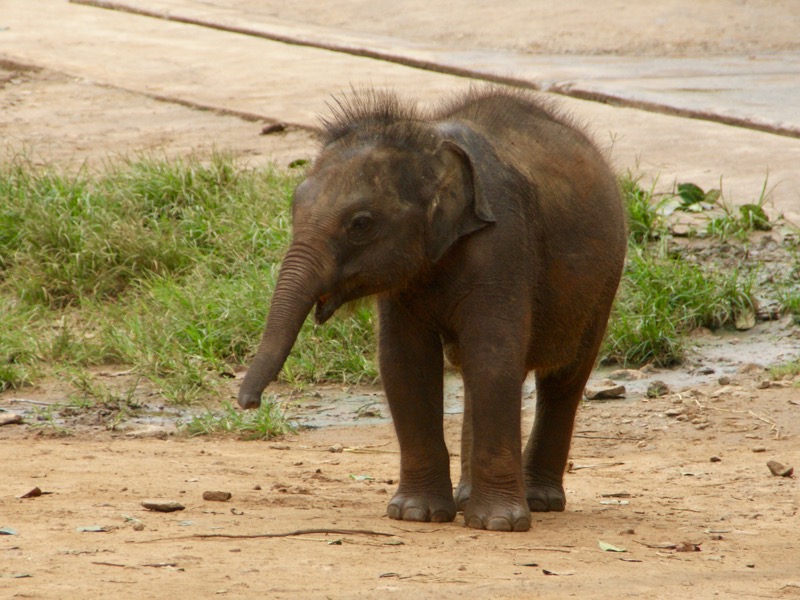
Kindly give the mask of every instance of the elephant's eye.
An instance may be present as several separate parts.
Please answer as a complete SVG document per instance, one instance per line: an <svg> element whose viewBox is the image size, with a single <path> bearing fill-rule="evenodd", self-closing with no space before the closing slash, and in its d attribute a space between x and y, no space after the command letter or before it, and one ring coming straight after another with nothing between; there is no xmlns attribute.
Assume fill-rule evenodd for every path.
<svg viewBox="0 0 800 600"><path fill-rule="evenodd" d="M374 220L371 214L367 212L358 212L352 216L347 226L348 232L353 240L354 241L362 241L372 228Z"/></svg>

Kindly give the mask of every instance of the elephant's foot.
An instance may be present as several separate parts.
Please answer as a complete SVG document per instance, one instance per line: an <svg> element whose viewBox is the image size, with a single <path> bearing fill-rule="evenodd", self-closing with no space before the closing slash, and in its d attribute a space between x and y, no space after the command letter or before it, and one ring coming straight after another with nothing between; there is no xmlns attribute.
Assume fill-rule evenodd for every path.
<svg viewBox="0 0 800 600"><path fill-rule="evenodd" d="M565 492L562 483L555 478L540 474L528 474L526 477L526 498L529 509L533 512L561 512L565 510L566 500Z"/></svg>
<svg viewBox="0 0 800 600"><path fill-rule="evenodd" d="M495 497L491 499L482 500L474 496L469 499L464 510L465 523L468 527L496 531L511 531L520 532L529 531L531 524L531 516L528 507L523 501L505 497Z"/></svg>
<svg viewBox="0 0 800 600"><path fill-rule="evenodd" d="M390 501L387 508L387 515L390 519L423 522L449 522L454 520L456 513L456 506L451 494L419 493L405 493L399 490Z"/></svg>
<svg viewBox="0 0 800 600"><path fill-rule="evenodd" d="M467 481L460 481L454 493L454 498L457 509L459 512L463 512L467 505L471 495L471 483Z"/></svg>

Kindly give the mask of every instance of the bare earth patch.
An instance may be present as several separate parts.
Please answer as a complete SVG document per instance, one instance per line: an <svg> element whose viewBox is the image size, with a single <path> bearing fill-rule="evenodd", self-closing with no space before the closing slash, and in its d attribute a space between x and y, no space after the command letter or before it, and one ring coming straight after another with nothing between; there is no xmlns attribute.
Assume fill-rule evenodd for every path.
<svg viewBox="0 0 800 600"><path fill-rule="evenodd" d="M420 524L389 521L384 509L397 484L399 454L390 423L369 424L386 409L381 406L352 425L323 427L267 442L165 436L141 439L100 426L83 427L75 437L60 437L50 428L11 424L0 429L4 476L0 482L0 526L15 533L0 536L0 591L8 598L114 598L200 597L341 598L404 597L427 598L620 597L796 597L800 592L796 568L800 545L796 532L799 504L796 478L772 475L766 462L800 465L797 387L786 381L765 386L763 369L746 367L727 379L651 399L640 393L621 400L585 402L579 414L567 481L567 512L536 515L530 533L498 534L466 529L460 515L453 524ZM445 418L454 479L458 476L460 415ZM186 509L167 513L147 511L140 502L152 499L181 502ZM327 389L312 411L326 410L335 399L360 392ZM20 411L10 396L31 397L35 390L3 395L2 408ZM224 502L203 500L204 491L230 492L233 498ZM19 498L37 486L42 496ZM602 541L626 552L601 550Z"/></svg>

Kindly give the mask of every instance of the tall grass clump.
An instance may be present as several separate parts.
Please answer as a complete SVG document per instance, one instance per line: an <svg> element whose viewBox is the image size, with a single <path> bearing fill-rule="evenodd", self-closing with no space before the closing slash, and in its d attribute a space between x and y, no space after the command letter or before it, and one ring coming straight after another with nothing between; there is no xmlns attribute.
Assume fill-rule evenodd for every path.
<svg viewBox="0 0 800 600"><path fill-rule="evenodd" d="M604 360L634 365L652 362L663 367L681 363L686 353L686 335L697 327L718 328L734 324L738 316L754 310L753 289L755 282L754 272L743 269L730 269L715 264L694 262L669 249L668 230L658 216L658 207L650 192L641 189L635 180L622 178L621 187L628 212L629 238L627 262L610 321L603 351Z"/></svg>
<svg viewBox="0 0 800 600"><path fill-rule="evenodd" d="M75 173L35 167L22 158L0 163L0 303L5 323L22 323L0 339L0 377L6 386L21 384L36 365L77 367L111 363L130 364L159 387L167 400L186 404L213 392L222 379L247 362L260 337L281 260L290 239L290 200L300 176L292 173L241 168L228 156L218 154L205 161L195 159L167 160L146 157L121 161L96 174L85 169ZM361 308L318 330L307 323L284 372L290 381L356 381L375 378L371 309Z"/></svg>

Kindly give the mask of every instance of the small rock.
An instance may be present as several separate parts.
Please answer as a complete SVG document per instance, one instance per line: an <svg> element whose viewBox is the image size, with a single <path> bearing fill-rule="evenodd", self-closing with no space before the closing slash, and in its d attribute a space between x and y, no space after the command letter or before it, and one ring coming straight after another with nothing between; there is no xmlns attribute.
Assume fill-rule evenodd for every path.
<svg viewBox="0 0 800 600"><path fill-rule="evenodd" d="M625 396L626 390L625 386L621 385L604 385L601 387L588 387L583 391L587 400L599 400L623 398Z"/></svg>
<svg viewBox="0 0 800 600"><path fill-rule="evenodd" d="M255 484L252 489L257 491L262 489L262 486L259 484Z"/></svg>
<svg viewBox="0 0 800 600"><path fill-rule="evenodd" d="M707 366L705 366L698 369L697 373L701 375L709 375L715 373L715 369L711 367Z"/></svg>
<svg viewBox="0 0 800 600"><path fill-rule="evenodd" d="M144 426L131 429L125 432L126 437L130 437L136 439L155 439L166 440L170 434L165 428L155 425L146 425Z"/></svg>
<svg viewBox="0 0 800 600"><path fill-rule="evenodd" d="M180 503L175 501L152 500L141 501L141 505L146 509L159 512L172 512L184 510L185 506Z"/></svg>
<svg viewBox="0 0 800 600"><path fill-rule="evenodd" d="M708 328L704 327L697 327L690 331L689 335L694 338L709 337L713 336L714 334L712 330Z"/></svg>
<svg viewBox="0 0 800 600"><path fill-rule="evenodd" d="M720 457L716 456L712 456L709 460L711 461L709 462L716 463L721 462L722 459Z"/></svg>
<svg viewBox="0 0 800 600"><path fill-rule="evenodd" d="M789 466L785 466L778 462L773 460L767 461L767 465L772 474L776 476L787 477L791 477L794 471L793 467Z"/></svg>
<svg viewBox="0 0 800 600"><path fill-rule="evenodd" d="M268 447L275 450L289 450L291 447L287 444L272 444Z"/></svg>
<svg viewBox="0 0 800 600"><path fill-rule="evenodd" d="M762 380L756 385L757 389L767 389L771 387L773 383L769 380Z"/></svg>
<svg viewBox="0 0 800 600"><path fill-rule="evenodd" d="M145 529L145 527L144 523L140 522L135 522L132 526L133 530L136 531L141 531Z"/></svg>
<svg viewBox="0 0 800 600"><path fill-rule="evenodd" d="M736 315L735 320L735 326L737 330L743 331L748 330L754 327L756 323L756 313L752 310L745 310Z"/></svg>
<svg viewBox="0 0 800 600"><path fill-rule="evenodd" d="M31 498L42 496L43 493L41 489L37 486L32 489L19 497L20 499Z"/></svg>
<svg viewBox="0 0 800 600"><path fill-rule="evenodd" d="M332 453L342 453L344 449L343 445L338 443L329 447L328 451Z"/></svg>
<svg viewBox="0 0 800 600"><path fill-rule="evenodd" d="M761 453L766 452L766 448L762 446L758 446L751 449L755 453Z"/></svg>
<svg viewBox="0 0 800 600"><path fill-rule="evenodd" d="M669 417L677 417L683 415L685 409L681 408L671 408L667 410L666 410L664 414Z"/></svg>
<svg viewBox="0 0 800 600"><path fill-rule="evenodd" d="M648 398L655 398L663 396L670 391L669 387L664 381L657 380L650 383L647 389L646 394Z"/></svg>
<svg viewBox="0 0 800 600"><path fill-rule="evenodd" d="M723 386L727 386L731 384L731 378L728 376L720 376L718 380L719 385Z"/></svg>
<svg viewBox="0 0 800 600"><path fill-rule="evenodd" d="M23 420L22 415L13 413L8 414L0 414L0 426L8 425L13 424L20 424Z"/></svg>
<svg viewBox="0 0 800 600"><path fill-rule="evenodd" d="M229 500L232 498L232 494L230 492L222 491L204 491L203 494L203 499L207 501L211 501L224 502Z"/></svg>
<svg viewBox="0 0 800 600"><path fill-rule="evenodd" d="M287 124L283 122L278 122L266 125L262 129L260 133L262 135L267 135L284 132L287 128Z"/></svg>
<svg viewBox="0 0 800 600"><path fill-rule="evenodd" d="M697 552L701 551L700 544L689 542L682 542L676 545L675 552Z"/></svg>
<svg viewBox="0 0 800 600"><path fill-rule="evenodd" d="M633 369L620 369L614 371L609 374L609 378L613 380L634 381L644 379L648 376L639 370Z"/></svg>

